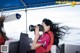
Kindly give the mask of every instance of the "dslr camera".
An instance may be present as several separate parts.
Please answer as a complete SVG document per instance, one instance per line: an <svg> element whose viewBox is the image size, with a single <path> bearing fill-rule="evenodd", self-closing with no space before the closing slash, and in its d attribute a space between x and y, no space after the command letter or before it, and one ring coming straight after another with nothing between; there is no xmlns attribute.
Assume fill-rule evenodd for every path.
<svg viewBox="0 0 80 53"><path fill-rule="evenodd" d="M31 31L35 31L35 27L37 26L31 25L29 27L30 32ZM44 29L42 25L40 24L36 25L39 26L39 31L44 31Z"/></svg>

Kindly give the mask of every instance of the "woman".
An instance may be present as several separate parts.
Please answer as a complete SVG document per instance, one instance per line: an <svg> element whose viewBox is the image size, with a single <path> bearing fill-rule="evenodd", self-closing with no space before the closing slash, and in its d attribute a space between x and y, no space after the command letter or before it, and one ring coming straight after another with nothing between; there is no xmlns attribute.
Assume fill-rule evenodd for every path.
<svg viewBox="0 0 80 53"><path fill-rule="evenodd" d="M59 41L59 37L60 39L61 37L65 32L63 32L59 29L61 28L65 29L63 27L59 27L58 24L53 24L51 20L47 19L43 19L42 24L43 28L44 26L44 31L42 36L39 35L39 27L37 25L35 28L35 36L32 46L32 48L30 49L35 50L36 50L36 53L49 53L49 52L51 48L52 44L56 44L58 46ZM62 33L59 33L60 32Z"/></svg>
<svg viewBox="0 0 80 53"><path fill-rule="evenodd" d="M5 18L6 17L2 16L0 18L0 45L3 45L4 44L6 40L8 40L7 36L6 36L5 32L2 31L3 25L3 23Z"/></svg>

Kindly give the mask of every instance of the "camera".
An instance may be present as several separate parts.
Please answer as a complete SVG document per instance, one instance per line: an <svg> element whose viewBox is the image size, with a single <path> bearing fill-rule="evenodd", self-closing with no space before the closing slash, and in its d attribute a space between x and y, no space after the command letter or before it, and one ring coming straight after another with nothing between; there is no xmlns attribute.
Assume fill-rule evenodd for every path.
<svg viewBox="0 0 80 53"><path fill-rule="evenodd" d="M31 31L35 31L35 27L37 26L31 25L29 27L30 32ZM36 25L39 26L39 31L44 31L44 29L42 25L40 24Z"/></svg>

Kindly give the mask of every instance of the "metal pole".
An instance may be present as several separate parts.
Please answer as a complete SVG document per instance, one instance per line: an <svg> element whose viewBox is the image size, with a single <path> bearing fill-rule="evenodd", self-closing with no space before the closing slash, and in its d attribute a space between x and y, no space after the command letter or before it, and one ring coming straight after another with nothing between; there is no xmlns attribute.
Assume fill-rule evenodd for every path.
<svg viewBox="0 0 80 53"><path fill-rule="evenodd" d="M27 32L27 5L22 1L24 0L20 0L24 6L25 7L25 11L26 19L26 34Z"/></svg>
<svg viewBox="0 0 80 53"><path fill-rule="evenodd" d="M3 15L3 9L0 10L2 10L1 15Z"/></svg>

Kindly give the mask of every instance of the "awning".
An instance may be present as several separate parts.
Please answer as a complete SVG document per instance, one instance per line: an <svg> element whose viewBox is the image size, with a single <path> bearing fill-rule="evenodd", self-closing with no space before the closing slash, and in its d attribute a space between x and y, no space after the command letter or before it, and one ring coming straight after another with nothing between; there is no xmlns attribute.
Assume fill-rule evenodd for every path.
<svg viewBox="0 0 80 53"><path fill-rule="evenodd" d="M26 8L41 7L42 6L56 5L56 1L59 1L59 0L0 0L0 11L7 11L7 10L21 9L26 7ZM69 0L69 1L80 1L80 0ZM64 0L65 2L66 0ZM61 1L61 0L60 0ZM62 1L63 1L63 0Z"/></svg>

